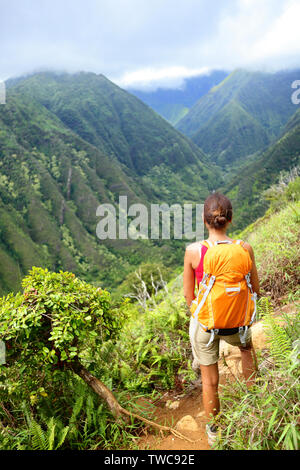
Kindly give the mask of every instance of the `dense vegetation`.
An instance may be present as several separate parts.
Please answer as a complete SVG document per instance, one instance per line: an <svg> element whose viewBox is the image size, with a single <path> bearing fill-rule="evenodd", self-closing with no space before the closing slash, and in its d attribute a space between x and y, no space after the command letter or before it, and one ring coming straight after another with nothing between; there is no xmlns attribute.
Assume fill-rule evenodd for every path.
<svg viewBox="0 0 300 470"><path fill-rule="evenodd" d="M220 83L228 74L224 71L215 70L217 71L212 71L206 75L202 75L185 79L182 86L178 89L166 88L159 88L155 90L139 90L132 88L128 88L128 91L138 97L173 125L176 125L188 112L191 107L204 95L212 88Z"/></svg>
<svg viewBox="0 0 300 470"><path fill-rule="evenodd" d="M5 295L0 299L0 339L4 339L7 347L6 364L0 365L0 449L102 449L133 448L142 428L140 420L115 421L121 409L151 419L151 403L168 390L186 391L196 377L192 369L186 306L183 298L181 271L185 240L107 240L100 243L96 236L96 207L102 203L118 203L119 195L127 195L129 204L203 202L210 190L221 189L233 202L234 216L231 234L250 242L254 249L264 296L259 303L259 314L264 317L271 347L259 356L260 378L250 394L239 380L224 391L224 406L221 418L222 438L219 447L225 449L295 449L299 447L297 424L299 413L299 360L298 355L299 313L280 316L280 327L272 314L273 308L289 302L299 303L300 141L300 112L290 105L290 89L279 89L295 75L286 73L268 76L237 71L201 99L190 116L200 110L205 140L212 158L224 166L218 167L194 144L136 98L100 76L93 74L38 74L10 82L6 106L0 107L0 292ZM209 132L215 133L213 144ZM143 409L144 399L149 404Z"/></svg>
<svg viewBox="0 0 300 470"><path fill-rule="evenodd" d="M8 340L7 364L1 366L0 403L0 449L107 449L135 448L142 424L134 420L130 423L116 422L105 404L72 369L72 361L78 357L85 368L113 391L119 402L129 410L151 418L151 407L143 408L144 400L155 402L166 390L185 391L196 377L191 367L191 353L188 334L188 317L182 293L182 275L177 277L142 302L132 304L126 301L115 309L106 291L96 289L68 273L53 273L38 269L34 269L23 281L24 292L1 298L0 335ZM299 352L297 341L299 337L300 313L280 315L280 328L272 313L273 307L288 302L299 303L299 268L300 178L295 178L279 192L277 187L265 196L273 199L267 215L238 235L250 242L254 249L264 296L259 300L259 313L266 323L270 346L258 356L260 373L257 384L250 392L238 379L222 391L222 414L219 421L222 428L222 439L218 446L225 449L299 449L300 437L296 424L299 417ZM140 291L141 300L145 292Z"/></svg>
<svg viewBox="0 0 300 470"><path fill-rule="evenodd" d="M166 241L162 247L160 240L99 240L96 236L97 217L96 210L99 204L110 203L117 206L120 195L127 195L128 206L134 203L142 203L149 207L150 202L180 202L201 200L217 182L216 174L201 151L136 98L114 85L102 76L91 74L66 75L39 74L8 83L7 105L0 107L0 220L1 224L0 245L0 292L6 293L20 288L21 279L33 265L71 271L88 281L115 289L140 263L150 261L176 268L184 250L184 243Z"/></svg>
<svg viewBox="0 0 300 470"><path fill-rule="evenodd" d="M176 126L181 131L187 135L209 155L211 159L224 167L232 168L240 159L244 160L250 155L261 150L277 138L291 116L295 113L296 109L291 100L291 83L299 77L299 70L272 73L254 72L243 70L236 70L199 100Z"/></svg>
<svg viewBox="0 0 300 470"><path fill-rule="evenodd" d="M221 189L232 201L235 212L233 224L233 228L240 229L264 214L269 205L269 200L261 196L262 192L274 184L278 183L281 177L289 179L290 172L295 172L299 174L300 166L300 125L297 119L300 115L299 109L287 124L287 125L279 139L264 152L260 153L240 167L236 172Z"/></svg>

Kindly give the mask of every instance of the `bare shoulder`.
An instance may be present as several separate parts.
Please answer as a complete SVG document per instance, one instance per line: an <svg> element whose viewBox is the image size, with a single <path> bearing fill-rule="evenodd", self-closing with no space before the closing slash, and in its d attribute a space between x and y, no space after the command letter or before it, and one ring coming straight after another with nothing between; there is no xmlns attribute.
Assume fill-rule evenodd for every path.
<svg viewBox="0 0 300 470"><path fill-rule="evenodd" d="M194 242L188 245L187 245L186 249L186 253L191 252L193 252L198 251L201 244L201 242L197 241L199 242Z"/></svg>
<svg viewBox="0 0 300 470"><path fill-rule="evenodd" d="M243 245L243 247L249 251L249 253L253 258L254 254L253 250L251 246L248 242L244 242Z"/></svg>

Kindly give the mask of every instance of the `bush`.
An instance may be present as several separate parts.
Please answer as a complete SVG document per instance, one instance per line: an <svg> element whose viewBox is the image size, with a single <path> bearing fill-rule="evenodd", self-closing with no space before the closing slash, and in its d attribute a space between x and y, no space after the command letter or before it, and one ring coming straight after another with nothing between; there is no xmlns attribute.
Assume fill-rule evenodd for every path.
<svg viewBox="0 0 300 470"><path fill-rule="evenodd" d="M296 338L299 338L300 330L300 308L296 315L283 315L279 324L268 307L263 317L270 348L269 352L260 365L260 375L257 379L257 383L249 391L240 380L224 387L222 395L223 408L220 422L222 433L216 448L224 450L298 450L300 446L299 417L300 412L299 363L299 346Z"/></svg>

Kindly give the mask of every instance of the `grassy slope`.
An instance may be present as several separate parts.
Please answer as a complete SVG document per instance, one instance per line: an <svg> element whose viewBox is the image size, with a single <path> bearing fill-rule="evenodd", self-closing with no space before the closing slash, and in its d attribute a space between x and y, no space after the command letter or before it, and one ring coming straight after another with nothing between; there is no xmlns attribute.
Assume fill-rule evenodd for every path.
<svg viewBox="0 0 300 470"><path fill-rule="evenodd" d="M216 163L224 168L228 165L232 167L234 161L243 158L245 154L249 155L257 150L266 147L269 142L269 137L267 132L260 123L235 100L231 100L222 110L217 120L213 116L205 126L198 131L193 137L194 142L199 145L202 144L203 149L207 154L216 156Z"/></svg>

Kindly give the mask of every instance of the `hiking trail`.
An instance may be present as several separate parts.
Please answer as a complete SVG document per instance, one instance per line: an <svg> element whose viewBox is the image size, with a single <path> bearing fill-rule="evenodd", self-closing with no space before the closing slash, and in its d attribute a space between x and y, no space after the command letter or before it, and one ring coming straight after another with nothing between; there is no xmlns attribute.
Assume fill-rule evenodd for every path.
<svg viewBox="0 0 300 470"><path fill-rule="evenodd" d="M160 400L155 403L155 409L151 419L160 424L175 427L191 441L178 438L171 434L165 434L155 433L152 429L148 428L143 436L138 440L137 445L140 450L210 450L207 440L207 436L205 430L207 420L204 413L202 402L202 394L201 379L199 378L195 383L193 388L181 394L177 394L171 391L163 395ZM221 340L220 347L219 374L219 382L221 386L226 384L227 381L235 380L235 377L242 378L241 359L239 349L228 344ZM266 335L264 331L262 321L259 321L251 327L252 331L252 340L255 350L263 351L268 349L266 343ZM287 304L287 305L279 307L274 310L274 315L279 316L281 312L291 313L295 311L295 304ZM222 397L222 387L220 387L220 397ZM144 406L147 407L147 402L144 402Z"/></svg>

